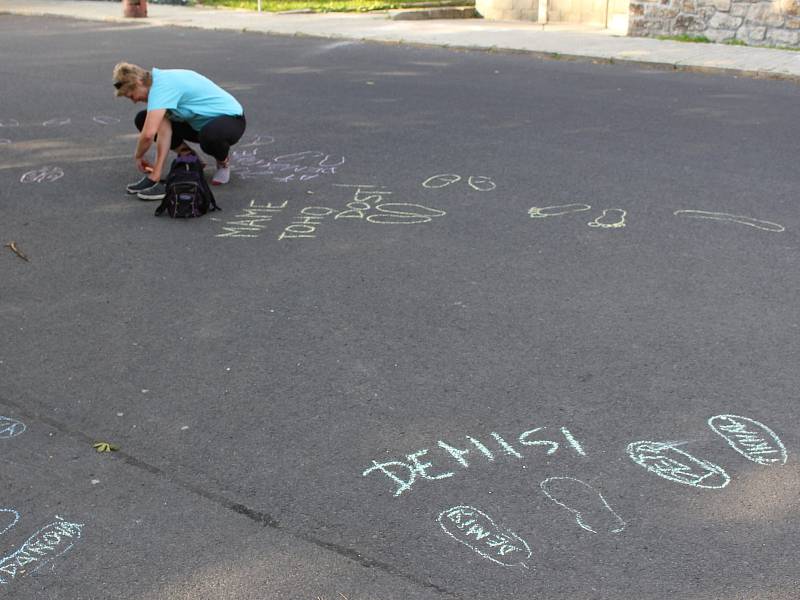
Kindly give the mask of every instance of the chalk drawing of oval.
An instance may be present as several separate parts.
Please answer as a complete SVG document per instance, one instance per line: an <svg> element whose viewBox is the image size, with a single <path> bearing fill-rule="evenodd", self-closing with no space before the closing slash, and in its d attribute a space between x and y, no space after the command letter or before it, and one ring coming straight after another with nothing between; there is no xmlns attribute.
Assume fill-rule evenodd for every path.
<svg viewBox="0 0 800 600"><path fill-rule="evenodd" d="M665 479L675 482L696 487L712 489L724 488L729 483L730 478L723 468L710 462L695 457L679 449L679 442L667 442L637 441L628 445L627 452L632 460L649 471Z"/></svg>
<svg viewBox="0 0 800 600"><path fill-rule="evenodd" d="M505 566L521 566L525 568L531 568L524 562L531 557L531 550L527 543L521 538L512 532L497 526L491 518L483 512L475 508L462 505L447 509L440 514L437 519L442 529L448 536L465 545L481 556L497 564Z"/></svg>
<svg viewBox="0 0 800 600"><path fill-rule="evenodd" d="M686 209L688 210L677 210L672 213L676 216L684 216L694 218L727 221L752 227L761 230L771 232L781 232L785 231L785 227L779 224L750 217L726 213Z"/></svg>
<svg viewBox="0 0 800 600"><path fill-rule="evenodd" d="M102 115L92 116L92 120L97 123L103 125L109 125L119 123L121 119L111 116Z"/></svg>
<svg viewBox="0 0 800 600"><path fill-rule="evenodd" d="M12 418L3 416L0 416L0 439L7 439L21 434L26 430L26 425L22 422Z"/></svg>
<svg viewBox="0 0 800 600"><path fill-rule="evenodd" d="M749 418L730 414L714 416L708 419L708 425L716 433L725 439L734 450L746 458L761 465L785 464L788 456L785 446L774 432L764 424Z"/></svg>
<svg viewBox="0 0 800 600"><path fill-rule="evenodd" d="M610 506L600 492L588 484L578 479L570 477L551 477L541 482L540 487L544 494L555 503L573 513L576 522L580 527L589 532L596 533L600 530L606 533L619 533L625 529L626 523Z"/></svg>
<svg viewBox="0 0 800 600"><path fill-rule="evenodd" d="M20 183L33 183L50 182L55 181L64 176L63 170L59 167L44 166L38 169L32 170L24 173L20 179Z"/></svg>
<svg viewBox="0 0 800 600"><path fill-rule="evenodd" d="M496 189L496 184L492 181L490 177L486 176L470 176L468 179L468 185L474 189L478 191L490 191Z"/></svg>
<svg viewBox="0 0 800 600"><path fill-rule="evenodd" d="M5 585L15 579L24 577L35 572L55 559L69 551L81 536L83 524L69 522L60 519L41 528L32 535L13 553L0 559L0 584Z"/></svg>
<svg viewBox="0 0 800 600"><path fill-rule="evenodd" d="M12 140L5 138L0 138L0 145L11 144L12 142Z"/></svg>
<svg viewBox="0 0 800 600"><path fill-rule="evenodd" d="M0 527L4 527L0 531L0 536L16 525L20 518L19 514L16 510L0 508Z"/></svg>
<svg viewBox="0 0 800 600"><path fill-rule="evenodd" d="M367 217L367 221L372 223L389 224L404 224L425 223L429 222L436 217L444 216L447 212L437 209L429 208L418 204L410 203L385 203L374 207L382 214L374 214Z"/></svg>
<svg viewBox="0 0 800 600"><path fill-rule="evenodd" d="M15 119L0 119L0 128L4 127L9 128L13 127L17 127L19 126L19 122Z"/></svg>
<svg viewBox="0 0 800 600"><path fill-rule="evenodd" d="M426 179L422 184L423 187L434 189L442 188L457 182L461 180L461 176L456 174L437 174Z"/></svg>
<svg viewBox="0 0 800 600"><path fill-rule="evenodd" d="M67 125L71 123L71 118L54 118L46 121L41 124L45 127L55 127Z"/></svg>

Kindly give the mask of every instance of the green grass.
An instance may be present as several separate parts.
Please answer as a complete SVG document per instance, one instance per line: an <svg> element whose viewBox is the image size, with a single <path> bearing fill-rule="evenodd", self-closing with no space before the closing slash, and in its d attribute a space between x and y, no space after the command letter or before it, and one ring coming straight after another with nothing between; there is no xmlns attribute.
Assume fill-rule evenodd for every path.
<svg viewBox="0 0 800 600"><path fill-rule="evenodd" d="M474 5L474 0L329 0L261 0L262 11L279 12L294 10L312 10L316 12L360 12L404 8L450 6L469 6ZM257 0L197 0L197 5L257 10L258 5Z"/></svg>
<svg viewBox="0 0 800 600"><path fill-rule="evenodd" d="M667 40L684 42L695 43L712 43L711 40L704 36L694 36L686 34L680 34L682 35L661 36L657 36L657 39L662 40Z"/></svg>

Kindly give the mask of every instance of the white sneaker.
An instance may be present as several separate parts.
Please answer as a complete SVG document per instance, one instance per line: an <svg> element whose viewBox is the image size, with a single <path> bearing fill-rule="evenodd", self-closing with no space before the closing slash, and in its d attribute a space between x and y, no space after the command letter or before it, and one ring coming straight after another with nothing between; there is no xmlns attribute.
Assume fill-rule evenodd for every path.
<svg viewBox="0 0 800 600"><path fill-rule="evenodd" d="M212 177L211 182L212 185L220 185L227 184L230 179L230 172L229 159L226 159L224 162L217 161L217 169Z"/></svg>

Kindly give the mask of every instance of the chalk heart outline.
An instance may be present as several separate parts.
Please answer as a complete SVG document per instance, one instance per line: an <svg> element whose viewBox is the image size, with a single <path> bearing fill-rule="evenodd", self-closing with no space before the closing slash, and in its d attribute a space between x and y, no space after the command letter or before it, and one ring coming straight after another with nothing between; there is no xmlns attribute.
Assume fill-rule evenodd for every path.
<svg viewBox="0 0 800 600"><path fill-rule="evenodd" d="M775 463L786 464L788 457L788 453L784 445L776 433L762 423L753 419L737 415L729 414L711 416L708 420L708 426L728 443L730 447L747 459L758 464L766 466L774 465ZM776 446L773 452L777 452L781 455L779 459L771 459L752 455L757 453L749 453L744 449L740 445L734 438L737 432L732 430L728 433L719 429L726 425L730 428L736 426L741 426L743 422L753 426L772 440ZM742 432L752 436L754 432ZM727 421L727 423L720 423L718 427L717 422Z"/></svg>
<svg viewBox="0 0 800 600"><path fill-rule="evenodd" d="M528 544L518 535L507 529L497 526L491 517L482 511L473 507L465 505L459 505L447 509L441 512L437 519L440 526L447 535L466 546L484 558L502 566L511 567L519 565L526 569L531 569L523 560L516 563L510 564L500 561L464 540L453 534L446 526L444 521L445 517L453 512L463 510L478 514L490 524L494 532L501 533L518 542L527 551L526 560L531 558L532 552Z"/></svg>

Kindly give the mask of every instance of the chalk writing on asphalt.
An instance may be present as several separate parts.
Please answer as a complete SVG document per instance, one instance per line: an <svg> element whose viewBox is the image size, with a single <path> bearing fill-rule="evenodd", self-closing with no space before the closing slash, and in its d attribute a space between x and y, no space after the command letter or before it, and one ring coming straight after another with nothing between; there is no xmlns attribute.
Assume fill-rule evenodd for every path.
<svg viewBox="0 0 800 600"><path fill-rule="evenodd" d="M528 212L530 217L539 219L576 213L591 210L591 205L580 203L573 203L571 204L556 205L541 207L531 207Z"/></svg>
<svg viewBox="0 0 800 600"><path fill-rule="evenodd" d="M76 542L81 536L84 525L66 521L57 517L56 521L41 528L33 534L14 552L0 559L0 585L7 585L36 571L71 550Z"/></svg>
<svg viewBox="0 0 800 600"><path fill-rule="evenodd" d="M57 127L67 125L71 123L71 118L53 118L43 122L42 125L45 127Z"/></svg>
<svg viewBox="0 0 800 600"><path fill-rule="evenodd" d="M439 174L431 176L422 183L423 187L434 189L443 188L463 180L461 175L449 173L451 174ZM469 176L467 180L467 185L473 189L480 191L490 191L496 189L496 184L489 176Z"/></svg>
<svg viewBox="0 0 800 600"><path fill-rule="evenodd" d="M5 533L16 525L20 518L19 514L16 510L3 508L0 508L0 528L0 535Z"/></svg>
<svg viewBox="0 0 800 600"><path fill-rule="evenodd" d="M234 168L234 172L240 177L246 179L268 177L277 182L306 181L325 175L331 175L337 173L337 168L344 164L346 159L342 156L336 156L318 151L306 151L266 158L262 158L259 153L262 147L254 146L249 149L242 148L231 151L231 164Z"/></svg>
<svg viewBox="0 0 800 600"><path fill-rule="evenodd" d="M12 142L12 140L5 138L0 138L0 145L11 144Z"/></svg>
<svg viewBox="0 0 800 600"><path fill-rule="evenodd" d="M15 119L0 119L0 128L6 128L17 127L19 126L19 122Z"/></svg>
<svg viewBox="0 0 800 600"><path fill-rule="evenodd" d="M286 208L288 201L278 204L274 204L270 202L259 202L252 200L247 207L242 209L229 220L224 222L222 229L215 237L226 238L256 238L264 230L276 215Z"/></svg>
<svg viewBox="0 0 800 600"><path fill-rule="evenodd" d="M748 226L761 230L771 232L781 232L785 231L785 227L779 224L750 217L720 212L716 212L697 210L676 210L673 214L678 216L731 222Z"/></svg>
<svg viewBox="0 0 800 600"><path fill-rule="evenodd" d="M334 186L355 189L352 200L347 202L344 209L339 210L322 206L309 206L300 210L299 214L292 218L291 222L279 236L278 240L291 239L315 238L319 227L325 218L357 220L368 223L388 225L405 225L430 223L433 219L446 215L445 211L413 203L396 201L392 196L393 192L381 186L367 185L334 184Z"/></svg>
<svg viewBox="0 0 800 600"><path fill-rule="evenodd" d="M713 431L725 439L732 448L747 459L762 465L785 464L787 460L787 452L784 445L776 434L764 424L749 418L730 414L714 416L708 419L708 424Z"/></svg>
<svg viewBox="0 0 800 600"><path fill-rule="evenodd" d="M520 433L516 440L509 442L496 431L489 434L493 441L485 443L471 436L465 436L466 443L460 441L460 447L440 440L436 444L436 454L428 457L430 450L426 448L407 454L403 460L375 461L362 473L363 478L375 472L383 474L395 487L393 496L397 497L411 489L414 483L420 480L433 481L447 479L456 475L456 471L446 470L455 464L461 469L466 469L475 461L474 457L486 462L494 462L497 457L511 457L517 460L525 460L530 458L521 452L534 447L544 449L547 456L554 455L563 445L580 456L587 456L583 446L566 427L562 427L552 434L544 438L546 427L536 427ZM433 459L440 463L445 462L446 467L433 466Z"/></svg>
<svg viewBox="0 0 800 600"><path fill-rule="evenodd" d="M608 209L603 209L602 214L594 220L586 224L591 227L608 229L609 228L624 228L626 225L625 218L627 213L625 210L617 208L612 208Z"/></svg>
<svg viewBox="0 0 800 600"><path fill-rule="evenodd" d="M610 506L602 494L590 485L578 479L570 477L552 477L540 482L540 488L549 499L571 512L574 516L576 523L585 530L594 533L602 532L615 534L624 530L626 526L625 522Z"/></svg>
<svg viewBox="0 0 800 600"><path fill-rule="evenodd" d="M8 417L0 416L0 439L9 438L22 434L25 431L26 427L24 423L18 420Z"/></svg>
<svg viewBox="0 0 800 600"><path fill-rule="evenodd" d="M92 120L97 123L103 125L109 125L119 123L120 119L116 117L104 115L97 115L92 117Z"/></svg>
<svg viewBox="0 0 800 600"><path fill-rule="evenodd" d="M439 515L438 521L443 531L453 539L465 545L481 556L497 564L505 566L521 566L525 568L529 568L525 561L531 557L531 550L527 543L517 535L509 530L498 527L487 514L475 508L468 506L455 506L444 511Z"/></svg>
<svg viewBox="0 0 800 600"><path fill-rule="evenodd" d="M678 448L679 442L667 442L637 441L628 445L627 452L632 460L649 471L665 479L675 482L696 487L713 489L724 488L730 481L728 474L719 466L705 460L699 459Z"/></svg>
<svg viewBox="0 0 800 600"><path fill-rule="evenodd" d="M55 181L64 176L64 171L59 167L46 166L33 170L29 171L23 174L20 179L20 183L38 183Z"/></svg>
<svg viewBox="0 0 800 600"><path fill-rule="evenodd" d="M237 148L252 147L256 147L268 145L274 143L275 139L274 137L267 135L259 134L255 134L249 137L244 138L237 144Z"/></svg>

